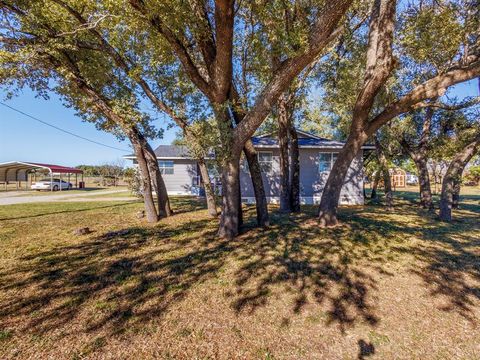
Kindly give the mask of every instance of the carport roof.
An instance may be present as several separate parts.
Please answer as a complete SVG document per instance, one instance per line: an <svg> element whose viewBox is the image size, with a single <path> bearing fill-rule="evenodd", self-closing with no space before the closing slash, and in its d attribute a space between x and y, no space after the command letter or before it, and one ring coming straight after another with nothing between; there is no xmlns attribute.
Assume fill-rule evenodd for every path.
<svg viewBox="0 0 480 360"><path fill-rule="evenodd" d="M22 170L39 169L44 168L42 169L47 169L53 173L83 173L83 170L77 169L75 168L62 166L58 165L37 163L16 161L11 161L13 162L0 163L0 174L4 173L11 170Z"/></svg>

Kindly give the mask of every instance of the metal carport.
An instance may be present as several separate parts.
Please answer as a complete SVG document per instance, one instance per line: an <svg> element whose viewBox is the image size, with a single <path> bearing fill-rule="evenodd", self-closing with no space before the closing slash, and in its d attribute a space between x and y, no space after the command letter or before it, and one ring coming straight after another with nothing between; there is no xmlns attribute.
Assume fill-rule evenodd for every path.
<svg viewBox="0 0 480 360"><path fill-rule="evenodd" d="M7 185L11 182L15 182L17 186L17 190L21 185L22 181L26 182L26 186L28 186L28 174L31 173L35 174L38 169L48 170L52 182L53 180L53 174L60 174L60 180L62 180L62 174L68 174L68 181L70 181L70 175L75 173L75 186L78 187L78 174L82 174L82 183L83 181L83 171L79 169L57 165L49 164L34 163L30 162L12 161L13 162L0 163L0 183L5 184L5 190L7 190ZM53 186L51 186L51 191L53 191Z"/></svg>

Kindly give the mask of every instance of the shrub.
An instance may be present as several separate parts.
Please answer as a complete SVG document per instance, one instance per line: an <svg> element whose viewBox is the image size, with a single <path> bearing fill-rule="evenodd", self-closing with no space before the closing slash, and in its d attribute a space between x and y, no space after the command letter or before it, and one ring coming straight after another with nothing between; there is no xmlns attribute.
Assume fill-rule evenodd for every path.
<svg viewBox="0 0 480 360"><path fill-rule="evenodd" d="M124 176L124 180L126 181L128 189L130 190L132 194L136 196L136 197L143 198L143 194L142 190L140 173L138 169L139 168L129 168L125 170Z"/></svg>

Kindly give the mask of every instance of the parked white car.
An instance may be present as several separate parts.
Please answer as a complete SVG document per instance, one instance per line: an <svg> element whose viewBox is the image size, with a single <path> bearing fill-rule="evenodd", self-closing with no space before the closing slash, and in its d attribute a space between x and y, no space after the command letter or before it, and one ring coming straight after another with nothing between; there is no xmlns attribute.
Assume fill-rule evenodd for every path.
<svg viewBox="0 0 480 360"><path fill-rule="evenodd" d="M31 188L33 190L49 190L53 189L53 191L64 190L68 190L72 188L72 184L63 180L53 178L53 182L51 179L43 179L39 181L32 183Z"/></svg>

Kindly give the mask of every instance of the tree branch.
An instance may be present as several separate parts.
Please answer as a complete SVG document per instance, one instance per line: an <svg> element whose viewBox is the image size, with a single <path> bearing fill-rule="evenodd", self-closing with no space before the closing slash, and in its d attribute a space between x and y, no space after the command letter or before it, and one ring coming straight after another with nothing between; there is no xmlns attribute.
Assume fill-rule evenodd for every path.
<svg viewBox="0 0 480 360"><path fill-rule="evenodd" d="M215 0L215 23L216 45L216 52L212 76L215 89L212 100L219 104L223 103L227 99L232 80L232 67L233 45L234 8L234 0Z"/></svg>
<svg viewBox="0 0 480 360"><path fill-rule="evenodd" d="M199 25L205 27L205 29L201 29L200 34L195 34L199 46L202 53L203 58L211 77L213 62L214 64L216 53L216 49L215 40L213 34L213 28L207 13L206 6L205 2L202 2L198 0L191 0L193 9L196 15L200 20L204 24Z"/></svg>
<svg viewBox="0 0 480 360"><path fill-rule="evenodd" d="M171 30L166 26L158 15L154 16L149 16L147 9L143 0L129 0L131 6L146 18L155 30L165 38L172 47L173 50L182 64L185 70L194 84L205 94L211 94L211 88L209 82L201 75L199 70L193 61L187 50L183 44Z"/></svg>
<svg viewBox="0 0 480 360"><path fill-rule="evenodd" d="M329 42L334 34L339 30L337 27L339 22L351 4L351 1L341 0L329 1L325 3L324 8L319 10L317 18L309 37L309 45L303 53L292 58L285 60L280 66L276 73L258 97L253 107L234 131L234 151L240 153L244 143L252 136L276 103L279 97L290 85L293 80L307 65L313 61L316 57Z"/></svg>
<svg viewBox="0 0 480 360"><path fill-rule="evenodd" d="M135 79L146 95L159 110L165 112L182 130L187 131L188 123L184 118L180 116L170 107L155 95L153 91L146 81L140 75ZM117 65L128 75L131 70L131 67L128 61L124 59L120 53L93 27L87 29L100 40L104 51L112 57ZM77 11L71 7L62 0L51 0L63 7L79 21L83 25L89 24L88 23L85 18Z"/></svg>
<svg viewBox="0 0 480 360"><path fill-rule="evenodd" d="M451 111L461 110L475 105L480 104L480 97L473 97L475 98L470 98L458 104L448 104L441 102L420 102L414 106L416 107L414 108L436 108Z"/></svg>
<svg viewBox="0 0 480 360"><path fill-rule="evenodd" d="M403 97L387 106L381 113L376 116L366 125L365 130L366 134L370 136L384 124L399 115L414 109L417 104L425 100L442 96L448 87L471 79L480 76L480 61L478 59L468 65L456 67L446 72L426 81L416 87Z"/></svg>
<svg viewBox="0 0 480 360"><path fill-rule="evenodd" d="M57 36L74 35L83 31L87 31L93 29L94 29L104 20L108 18L114 16L105 14L99 17L96 21L92 22L88 22L84 24L83 24L78 28L74 30L66 32L60 33Z"/></svg>
<svg viewBox="0 0 480 360"><path fill-rule="evenodd" d="M373 105L375 98L389 77L395 65L395 60L393 56L393 36L395 20L396 1L388 0L374 0L369 29L367 55L364 80L362 88L357 97L353 110L352 129L364 127Z"/></svg>

